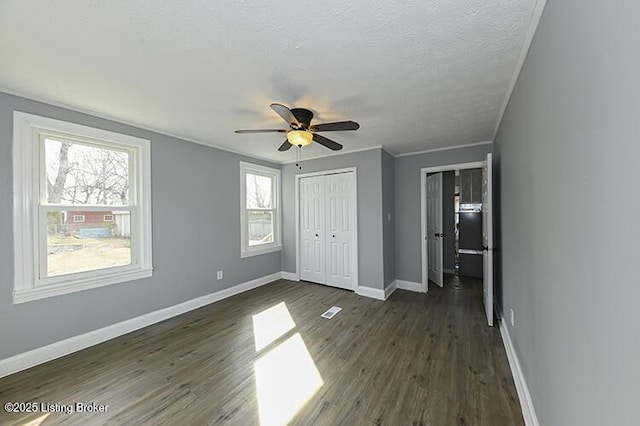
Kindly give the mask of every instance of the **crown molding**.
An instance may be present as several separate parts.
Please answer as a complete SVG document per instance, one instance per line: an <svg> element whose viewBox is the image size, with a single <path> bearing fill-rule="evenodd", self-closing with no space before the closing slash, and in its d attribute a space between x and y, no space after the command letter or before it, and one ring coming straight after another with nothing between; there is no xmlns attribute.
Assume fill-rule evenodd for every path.
<svg viewBox="0 0 640 426"><path fill-rule="evenodd" d="M397 154L395 156L396 158L416 155L435 152L450 150L470 147L482 145L491 144L494 142L492 141L482 141L478 142L447 147L437 148L419 151L407 153Z"/></svg>
<svg viewBox="0 0 640 426"><path fill-rule="evenodd" d="M246 157L264 161L269 163L282 165L296 163L296 159L281 161L243 152L200 140L183 136L152 127L143 125L138 123L85 108L72 106L63 102L54 101L27 93L13 90L4 87L0 87L0 93L4 93L9 95L19 97L52 106L110 121L120 124L129 126L139 130L151 132L183 141L196 144ZM484 141L479 142L448 147L437 148L399 154L395 153L386 146L380 145L345 151L334 152L330 152L326 154L303 158L303 161L312 160L336 156L373 150L382 150L395 158L421 154L468 147L492 143L492 141Z"/></svg>
<svg viewBox="0 0 640 426"><path fill-rule="evenodd" d="M154 127L146 126L136 122L127 120L85 108L68 105L62 102L54 101L37 96L22 92L13 90L0 86L0 93L4 93L13 96L24 98L29 100L64 109L74 112L89 115L98 118L129 126L141 130L151 132L183 141L200 145L228 152L242 156L268 162L272 164L283 164L274 160L252 154L242 152L218 145L168 132Z"/></svg>
<svg viewBox="0 0 640 426"><path fill-rule="evenodd" d="M504 100L500 109L494 129L492 139L495 140L502 121L514 89L522 69L538 27L546 4L546 0L538 0L533 10L529 27L525 37L524 43L517 63Z"/></svg>
<svg viewBox="0 0 640 426"><path fill-rule="evenodd" d="M324 158L361 152L375 150L384 150L383 146L379 145L376 146L363 148L346 151L330 152L324 155L318 155L311 157L305 157L300 161L306 161L319 159ZM280 163L284 165L287 164L295 163L299 160L289 160L283 161ZM393 155L387 149L386 151L391 155Z"/></svg>

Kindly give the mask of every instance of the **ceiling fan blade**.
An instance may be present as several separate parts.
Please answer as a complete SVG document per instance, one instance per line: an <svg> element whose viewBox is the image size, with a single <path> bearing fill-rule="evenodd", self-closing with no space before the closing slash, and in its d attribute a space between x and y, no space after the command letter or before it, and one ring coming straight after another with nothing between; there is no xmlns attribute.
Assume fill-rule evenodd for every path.
<svg viewBox="0 0 640 426"><path fill-rule="evenodd" d="M285 140L282 145L278 148L278 151L282 151L280 152L286 151L290 149L292 145L291 144L288 140Z"/></svg>
<svg viewBox="0 0 640 426"><path fill-rule="evenodd" d="M289 130L281 129L256 129L254 130L235 130L235 133L239 134L260 133L271 133L276 132L281 133L285 133Z"/></svg>
<svg viewBox="0 0 640 426"><path fill-rule="evenodd" d="M337 151L342 149L343 147L342 145L336 142L321 135L313 133L313 140L318 143L332 150Z"/></svg>
<svg viewBox="0 0 640 426"><path fill-rule="evenodd" d="M273 103L269 106L290 125L294 125L296 128L300 127L300 124L294 115L289 108L284 105L276 103Z"/></svg>
<svg viewBox="0 0 640 426"><path fill-rule="evenodd" d="M346 131L355 130L359 129L360 125L353 121L340 121L342 122L323 123L310 126L310 130L322 132L323 131Z"/></svg>

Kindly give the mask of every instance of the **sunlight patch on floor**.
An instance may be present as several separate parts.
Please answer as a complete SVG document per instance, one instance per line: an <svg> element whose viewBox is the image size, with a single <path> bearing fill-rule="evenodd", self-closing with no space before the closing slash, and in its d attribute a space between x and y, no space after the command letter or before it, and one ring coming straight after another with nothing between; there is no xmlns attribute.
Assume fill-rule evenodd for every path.
<svg viewBox="0 0 640 426"><path fill-rule="evenodd" d="M284 302L280 303L253 316L253 327L256 351L260 351L295 327L295 323L292 318Z"/></svg>
<svg viewBox="0 0 640 426"><path fill-rule="evenodd" d="M300 334L296 333L254 363L260 422L261 426L286 425L297 413L315 394L322 386L324 382Z"/></svg>
<svg viewBox="0 0 640 426"><path fill-rule="evenodd" d="M35 419L30 421L25 421L24 423L20 423L20 426L37 426L41 425L44 420L49 416L49 412Z"/></svg>

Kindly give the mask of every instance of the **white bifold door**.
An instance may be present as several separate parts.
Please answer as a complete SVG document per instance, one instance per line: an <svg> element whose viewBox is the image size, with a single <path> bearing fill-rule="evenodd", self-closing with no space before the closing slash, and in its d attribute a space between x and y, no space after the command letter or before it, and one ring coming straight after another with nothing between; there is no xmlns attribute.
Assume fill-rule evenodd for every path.
<svg viewBox="0 0 640 426"><path fill-rule="evenodd" d="M354 215L355 195L355 176L353 172L341 173L301 178L299 186L300 261L300 276L301 280L314 282L351 290L354 286L353 271L357 266L354 257L355 219Z"/></svg>

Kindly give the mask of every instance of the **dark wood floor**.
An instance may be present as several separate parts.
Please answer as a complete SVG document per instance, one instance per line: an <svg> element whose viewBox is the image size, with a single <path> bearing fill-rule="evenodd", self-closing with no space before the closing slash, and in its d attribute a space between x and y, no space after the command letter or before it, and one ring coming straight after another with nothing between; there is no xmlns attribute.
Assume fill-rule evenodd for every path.
<svg viewBox="0 0 640 426"><path fill-rule="evenodd" d="M350 292L317 285L282 280L0 380L0 402L93 403L109 405L105 414L8 414L0 409L0 424L21 424L35 419L45 424L231 424L245 425L278 423L332 425L380 424L391 425L521 425L523 420L498 328L487 328L482 306L482 286L478 280L449 277L443 289L431 285L428 295L398 290L385 302L364 298ZM334 304L344 309L330 321L319 315ZM276 334L266 337L259 323L271 315L273 322L265 329ZM256 348L256 339L265 339L263 347ZM275 306L264 315L253 316Z"/></svg>

